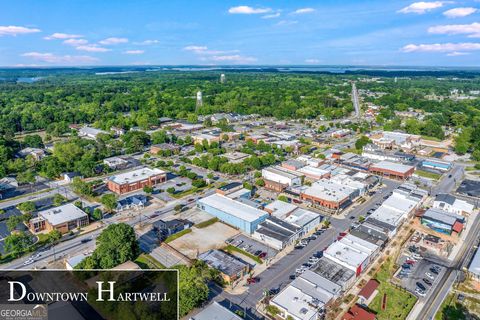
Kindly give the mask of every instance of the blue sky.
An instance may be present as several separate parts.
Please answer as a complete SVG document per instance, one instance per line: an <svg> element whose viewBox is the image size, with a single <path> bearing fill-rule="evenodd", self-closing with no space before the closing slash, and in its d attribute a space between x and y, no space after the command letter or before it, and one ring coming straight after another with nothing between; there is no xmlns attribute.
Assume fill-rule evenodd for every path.
<svg viewBox="0 0 480 320"><path fill-rule="evenodd" d="M405 65L444 66L480 66L480 0L462 1L347 0L287 1L216 1L94 0L16 0L2 2L0 13L0 66L95 65L142 65L149 64L172 65L190 64L213 65L241 64L274 65L280 64Z"/></svg>

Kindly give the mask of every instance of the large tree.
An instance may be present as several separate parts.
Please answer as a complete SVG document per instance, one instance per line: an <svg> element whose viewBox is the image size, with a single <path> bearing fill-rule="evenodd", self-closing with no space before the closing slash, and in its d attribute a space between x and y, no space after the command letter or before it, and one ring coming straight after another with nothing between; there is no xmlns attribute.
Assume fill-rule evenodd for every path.
<svg viewBox="0 0 480 320"><path fill-rule="evenodd" d="M134 260L140 253L140 249L136 237L135 232L132 227L124 223L122 223L109 225L97 238L96 243L96 248L92 255L83 260L80 264L75 267L78 269L96 268L103 269L109 269L130 260Z"/></svg>

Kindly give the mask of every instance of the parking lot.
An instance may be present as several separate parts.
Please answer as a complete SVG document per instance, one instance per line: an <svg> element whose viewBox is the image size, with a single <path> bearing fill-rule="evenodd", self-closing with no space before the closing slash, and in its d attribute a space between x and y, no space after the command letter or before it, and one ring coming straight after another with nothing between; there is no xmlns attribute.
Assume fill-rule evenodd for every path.
<svg viewBox="0 0 480 320"><path fill-rule="evenodd" d="M420 297L426 296L429 292L431 287L435 285L437 281L445 271L445 268L430 260L425 258L420 254L414 251L411 245L400 258L398 262L401 266L395 277L400 279L403 287L407 290Z"/></svg>
<svg viewBox="0 0 480 320"><path fill-rule="evenodd" d="M182 192L191 189L192 185L191 186L191 181L189 178L178 176L172 175L174 174L169 174L167 181L159 185L155 186L153 196L160 200L167 202L174 200L166 191L169 187L174 187L176 192Z"/></svg>
<svg viewBox="0 0 480 320"><path fill-rule="evenodd" d="M264 260L273 258L278 252L278 251L270 247L243 234L238 234L238 235L227 240L226 243L232 245L249 253L256 256L262 256Z"/></svg>

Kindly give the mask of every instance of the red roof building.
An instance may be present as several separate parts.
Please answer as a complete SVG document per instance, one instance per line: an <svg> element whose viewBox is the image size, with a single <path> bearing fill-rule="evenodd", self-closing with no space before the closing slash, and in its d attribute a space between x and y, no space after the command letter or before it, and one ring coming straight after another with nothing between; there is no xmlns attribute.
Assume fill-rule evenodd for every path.
<svg viewBox="0 0 480 320"><path fill-rule="evenodd" d="M370 299L370 298L375 291L378 287L379 286L379 282L373 279L372 279L367 282L367 283L362 289L359 293L358 296L366 300Z"/></svg>
<svg viewBox="0 0 480 320"><path fill-rule="evenodd" d="M461 221L456 221L452 227L452 231L453 231L459 234L460 233L463 231L463 223L459 222Z"/></svg>
<svg viewBox="0 0 480 320"><path fill-rule="evenodd" d="M359 305L355 304L354 306L350 308L348 312L343 315L342 320L374 320L376 319L376 315L372 313L367 311L359 306Z"/></svg>

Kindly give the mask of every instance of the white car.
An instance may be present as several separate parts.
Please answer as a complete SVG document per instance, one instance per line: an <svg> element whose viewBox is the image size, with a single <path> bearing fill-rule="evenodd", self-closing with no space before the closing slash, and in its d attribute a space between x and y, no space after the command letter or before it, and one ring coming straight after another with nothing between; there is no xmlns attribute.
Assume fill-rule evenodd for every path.
<svg viewBox="0 0 480 320"><path fill-rule="evenodd" d="M425 291L422 290L418 288L415 290L416 295L417 293L418 295L423 297L427 295L426 294Z"/></svg>
<svg viewBox="0 0 480 320"><path fill-rule="evenodd" d="M24 266L25 264L25 266L33 263L35 261L33 259L30 259L26 260L23 264Z"/></svg>
<svg viewBox="0 0 480 320"><path fill-rule="evenodd" d="M426 272L425 274L429 279L434 280L435 278L430 272Z"/></svg>

